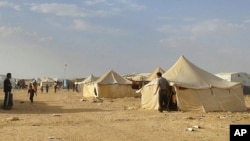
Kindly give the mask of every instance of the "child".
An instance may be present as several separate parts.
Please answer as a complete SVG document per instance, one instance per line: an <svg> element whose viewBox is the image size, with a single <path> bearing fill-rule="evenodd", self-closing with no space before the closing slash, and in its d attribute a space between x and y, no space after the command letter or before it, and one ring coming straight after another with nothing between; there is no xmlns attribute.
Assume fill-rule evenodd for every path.
<svg viewBox="0 0 250 141"><path fill-rule="evenodd" d="M30 97L29 98L31 103L33 103L33 100L34 94L38 95L34 92L36 91L31 87L33 86L30 86L28 91L28 95L30 95Z"/></svg>

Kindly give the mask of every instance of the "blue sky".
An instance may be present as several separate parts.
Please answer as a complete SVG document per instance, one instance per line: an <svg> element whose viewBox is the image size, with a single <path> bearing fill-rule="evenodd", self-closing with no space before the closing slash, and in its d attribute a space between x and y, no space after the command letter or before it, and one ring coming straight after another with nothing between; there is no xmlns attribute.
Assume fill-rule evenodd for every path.
<svg viewBox="0 0 250 141"><path fill-rule="evenodd" d="M87 77L91 74L99 76L111 69L122 75L137 72L152 72L157 66L167 70L174 64L181 55L183 55L194 64L212 73L229 72L245 72L250 73L250 67L249 63L250 57L250 11L249 9L250 1L246 0L156 0L38 0L18 0L4 1L0 0L0 57L1 63L0 74L5 74L12 71L13 77L20 78L34 78L46 76L64 78Z"/></svg>

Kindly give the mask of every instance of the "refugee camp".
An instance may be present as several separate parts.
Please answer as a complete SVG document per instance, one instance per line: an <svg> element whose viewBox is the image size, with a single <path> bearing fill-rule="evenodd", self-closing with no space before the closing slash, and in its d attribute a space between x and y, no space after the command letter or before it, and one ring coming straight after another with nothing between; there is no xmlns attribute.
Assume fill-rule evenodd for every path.
<svg viewBox="0 0 250 141"><path fill-rule="evenodd" d="M87 0L61 1L55 0L33 1L1 0L0 5L0 58L1 62L0 73L0 141L230 141L248 141L250 133L250 55L249 44L250 18L249 1L220 1L202 0L176 1L166 0L162 1L116 0Z"/></svg>

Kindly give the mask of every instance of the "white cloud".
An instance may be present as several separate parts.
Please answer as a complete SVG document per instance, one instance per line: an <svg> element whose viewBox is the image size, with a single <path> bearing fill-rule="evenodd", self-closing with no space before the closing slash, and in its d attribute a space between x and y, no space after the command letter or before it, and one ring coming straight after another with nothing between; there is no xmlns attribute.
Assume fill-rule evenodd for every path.
<svg viewBox="0 0 250 141"><path fill-rule="evenodd" d="M130 8L138 10L142 10L148 7L145 7L147 6L136 4L138 3L133 2L130 0L121 0L121 3L125 4Z"/></svg>
<svg viewBox="0 0 250 141"><path fill-rule="evenodd" d="M242 32L244 32L245 28L244 26L237 24L229 23L225 21L221 20L209 20L211 21L207 21L199 23L198 23L195 25L190 27L190 29L191 35L197 38L200 38L201 36L218 37L223 37L234 36L241 33Z"/></svg>
<svg viewBox="0 0 250 141"><path fill-rule="evenodd" d="M157 30L155 31L167 34L171 34L169 33L174 34L175 34L179 32L180 32L179 28L174 27L176 26L170 25L164 25L155 29Z"/></svg>
<svg viewBox="0 0 250 141"><path fill-rule="evenodd" d="M32 5L31 10L34 11L42 13L53 14L60 16L64 16L77 17L86 17L88 12L87 12L83 9L76 6L78 5L70 4L62 4L53 3L49 4L36 4Z"/></svg>
<svg viewBox="0 0 250 141"><path fill-rule="evenodd" d="M227 43L232 41L228 41L235 38L239 39L240 36L244 36L249 30L249 28L248 27L241 24L235 24L227 22L223 20L219 20L215 19L216 20L210 20L202 22L197 22L192 24L180 25L164 25L156 29L156 31L163 33L167 38L161 40L160 42L165 45L169 47L182 47L186 45L201 44L198 46L203 46L205 47L207 43L211 43L215 44L212 46L215 46L216 42L219 43L220 41L220 45L225 44L228 39Z"/></svg>
<svg viewBox="0 0 250 141"><path fill-rule="evenodd" d="M17 27L11 27L1 26L0 29L0 37L3 38L7 38L13 36L14 36L19 33L22 32L21 28Z"/></svg>
<svg viewBox="0 0 250 141"><path fill-rule="evenodd" d="M164 39L160 40L160 43L167 47L172 48L178 49L179 48L183 48L181 49L188 48L192 48L197 47L197 46L192 38L166 38L168 39Z"/></svg>
<svg viewBox="0 0 250 141"><path fill-rule="evenodd" d="M84 4L90 6L92 6L98 4L102 4L108 2L105 0L90 0L92 1L89 0L88 1L84 1Z"/></svg>
<svg viewBox="0 0 250 141"><path fill-rule="evenodd" d="M242 22L247 24L250 23L250 19L246 19L248 20L245 20Z"/></svg>
<svg viewBox="0 0 250 141"><path fill-rule="evenodd" d="M92 25L87 23L87 22L80 20L74 20L74 28L80 30L91 31L95 31L96 29L97 28Z"/></svg>
<svg viewBox="0 0 250 141"><path fill-rule="evenodd" d="M5 7L15 9L13 10L19 11L20 10L20 6L9 2L7 1L0 1L0 9L1 7L4 8Z"/></svg>
<svg viewBox="0 0 250 141"><path fill-rule="evenodd" d="M74 20L74 23L73 28L77 30L80 30L92 32L102 33L115 34L126 34L126 32L120 29L116 28L110 28L96 25L88 23L88 22L81 20Z"/></svg>
<svg viewBox="0 0 250 141"><path fill-rule="evenodd" d="M42 42L46 41L50 41L54 38L50 37L46 37L38 34L39 33L33 32L28 32L23 30L22 28L18 27L14 27L0 26L0 40L4 40L2 41L9 40L7 41L12 40L24 40L22 41L26 40L28 43L30 40L35 41L42 41Z"/></svg>
<svg viewBox="0 0 250 141"><path fill-rule="evenodd" d="M52 4L46 3L48 4L33 4L31 8L31 10L36 12L48 14L54 14L58 16L76 17L82 18L87 17L91 17L95 16L100 17L104 17L112 15L117 15L120 10L119 8L109 8L109 10L94 10L83 8L80 7L80 6L73 4L68 4L50 3Z"/></svg>

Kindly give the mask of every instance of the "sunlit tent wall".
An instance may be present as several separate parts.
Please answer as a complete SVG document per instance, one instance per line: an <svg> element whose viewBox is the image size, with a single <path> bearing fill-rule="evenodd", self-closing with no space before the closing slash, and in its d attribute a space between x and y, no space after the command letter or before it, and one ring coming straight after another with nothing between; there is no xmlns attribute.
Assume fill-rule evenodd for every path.
<svg viewBox="0 0 250 141"><path fill-rule="evenodd" d="M135 96L135 90L133 90L131 86L132 84L132 82L124 78L114 71L113 70L109 70L109 71L100 77L100 78L93 82L84 84L83 93L83 97L89 98L90 97L97 97L104 98L102 97L109 98L115 98L130 97ZM96 94L95 92L96 90Z"/></svg>
<svg viewBox="0 0 250 141"><path fill-rule="evenodd" d="M177 103L180 110L185 111L201 111L205 112L218 111L243 111L247 110L244 99L242 87L241 83L233 82L229 82L222 79L196 66L189 61L182 55L177 61L168 71L163 74L163 77L167 79L172 82L176 93ZM150 109L158 109L158 100L157 95L153 95L155 90L156 86L153 79L150 85L143 87L141 91L142 95L142 99L141 103L143 108Z"/></svg>
<svg viewBox="0 0 250 141"><path fill-rule="evenodd" d="M48 77L44 77L39 79L42 80L40 82L40 86L46 86L48 83L49 87L52 87L53 86L55 82L52 78Z"/></svg>
<svg viewBox="0 0 250 141"><path fill-rule="evenodd" d="M98 77L96 77L92 74L89 76L81 82L82 83L78 86L82 87L80 89L82 90L80 92L84 93L84 85L86 87L90 87L85 89L87 90L85 91L89 90L87 91L91 90L95 91L94 90L94 87L92 90L91 88L92 85L90 84L98 79ZM86 92L89 93L91 92Z"/></svg>

